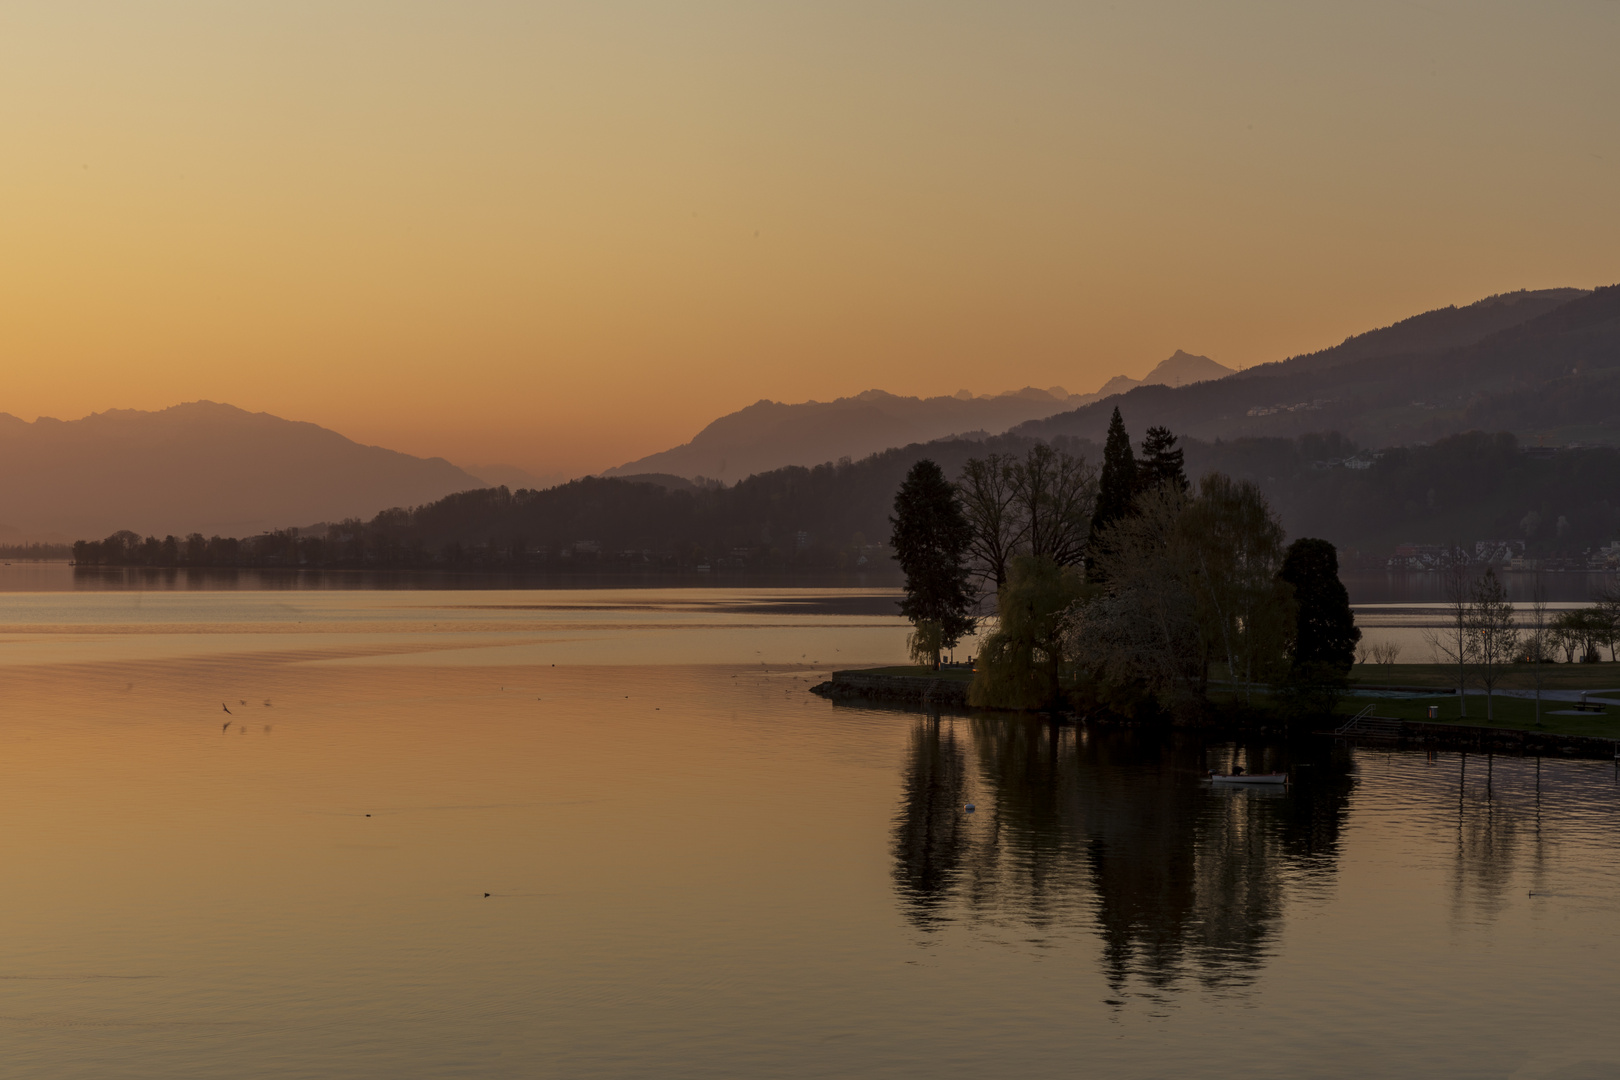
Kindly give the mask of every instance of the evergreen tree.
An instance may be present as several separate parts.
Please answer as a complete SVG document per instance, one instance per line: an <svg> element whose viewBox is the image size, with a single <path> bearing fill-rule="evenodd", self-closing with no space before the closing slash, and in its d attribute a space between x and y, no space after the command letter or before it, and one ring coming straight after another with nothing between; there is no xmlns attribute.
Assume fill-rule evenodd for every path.
<svg viewBox="0 0 1620 1080"><path fill-rule="evenodd" d="M1343 678L1351 670L1362 631L1355 626L1346 588L1339 577L1336 550L1333 544L1323 539L1303 538L1294 541L1288 548L1279 577L1293 587L1297 610L1293 665L1296 674L1303 677L1324 676Z"/></svg>
<svg viewBox="0 0 1620 1080"><path fill-rule="evenodd" d="M967 564L973 532L957 501L955 490L936 463L925 458L912 466L894 499L892 546L906 578L899 610L918 628L913 640L928 653L937 667L940 650L950 648L974 629L975 621L970 613L975 603L969 584L970 571Z"/></svg>
<svg viewBox="0 0 1620 1080"><path fill-rule="evenodd" d="M1173 484L1181 492L1189 491L1189 483L1184 470L1184 451L1175 445L1178 440L1167 427L1157 426L1148 428L1142 447L1143 456L1139 468L1139 486L1141 491L1151 491L1165 484Z"/></svg>
<svg viewBox="0 0 1620 1080"><path fill-rule="evenodd" d="M1092 517L1088 544L1087 577L1094 581L1101 580L1096 555L1101 554L1102 534L1108 526L1131 513L1138 487L1137 464L1117 405L1113 411L1107 434L1095 510Z"/></svg>

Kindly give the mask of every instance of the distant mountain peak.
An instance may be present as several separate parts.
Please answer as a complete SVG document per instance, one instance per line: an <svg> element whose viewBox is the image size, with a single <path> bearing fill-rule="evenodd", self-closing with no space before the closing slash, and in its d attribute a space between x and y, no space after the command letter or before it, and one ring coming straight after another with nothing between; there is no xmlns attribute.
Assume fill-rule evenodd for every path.
<svg viewBox="0 0 1620 1080"><path fill-rule="evenodd" d="M1190 354L1178 348L1170 357L1160 363L1141 381L1145 384L1177 387L1193 383L1223 378L1234 373L1235 369L1227 367L1206 356Z"/></svg>

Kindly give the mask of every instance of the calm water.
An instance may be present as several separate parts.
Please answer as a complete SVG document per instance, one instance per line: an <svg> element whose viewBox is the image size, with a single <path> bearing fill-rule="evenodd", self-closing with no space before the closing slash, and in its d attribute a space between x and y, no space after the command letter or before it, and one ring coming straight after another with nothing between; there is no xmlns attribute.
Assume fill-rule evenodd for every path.
<svg viewBox="0 0 1620 1080"><path fill-rule="evenodd" d="M1620 1077L1620 789L1610 764L1339 751L1319 744L1235 746L1017 720L836 707L806 692L830 666L898 660L905 628L877 606L883 592L16 592L0 593L0 1030L7 1077L1423 1076ZM1198 774L1241 753L1253 768L1292 767L1301 781L1285 793L1215 791Z"/></svg>

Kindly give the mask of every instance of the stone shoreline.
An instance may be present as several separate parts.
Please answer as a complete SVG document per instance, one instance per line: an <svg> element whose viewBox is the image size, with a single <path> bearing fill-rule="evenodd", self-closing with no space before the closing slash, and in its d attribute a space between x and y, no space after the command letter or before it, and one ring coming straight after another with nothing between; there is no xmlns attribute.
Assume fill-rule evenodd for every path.
<svg viewBox="0 0 1620 1080"><path fill-rule="evenodd" d="M922 704L966 706L968 682L964 680L871 674L855 671L836 671L830 679L811 688L811 692L833 700L861 699L912 702Z"/></svg>

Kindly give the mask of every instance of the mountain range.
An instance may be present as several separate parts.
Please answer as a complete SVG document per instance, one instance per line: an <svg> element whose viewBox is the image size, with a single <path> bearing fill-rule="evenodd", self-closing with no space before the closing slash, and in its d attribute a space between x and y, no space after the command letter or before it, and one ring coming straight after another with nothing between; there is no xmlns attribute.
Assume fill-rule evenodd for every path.
<svg viewBox="0 0 1620 1080"><path fill-rule="evenodd" d="M604 477L657 473L730 482L787 465L812 465L844 458L860 458L891 447L927 442L963 433L998 434L1021 423L1039 419L1145 385L1179 387L1232 375L1233 370L1211 359L1178 350L1140 380L1118 375L1093 394L1071 394L1059 385L1045 390L1029 387L996 395L976 395L965 389L950 397L902 397L878 389L828 402L784 403L764 400L711 422L686 444L604 471Z"/></svg>
<svg viewBox="0 0 1620 1080"><path fill-rule="evenodd" d="M0 542L100 537L122 528L156 535L192 533L242 535L297 523L370 516L381 509L427 502L456 491L485 486L480 479L440 458L424 459L378 447L361 445L323 427L201 400L159 411L111 410L68 422L42 416L31 423L0 413Z"/></svg>
<svg viewBox="0 0 1620 1080"><path fill-rule="evenodd" d="M1160 424L1182 435L1208 440L1335 431L1368 448L1416 444L1471 430L1511 432L1527 445L1620 442L1620 285L1592 290L1557 289L1492 296L1467 307L1436 310L1351 339L1329 349L1247 369L1228 379L1182 387L1140 386L1118 396L1019 425L1010 432L1044 439L1065 436L1100 442L1116 406L1132 431Z"/></svg>
<svg viewBox="0 0 1620 1080"><path fill-rule="evenodd" d="M1334 347L1233 373L1210 359L1177 352L1142 380L1111 380L1092 395L1071 395L1061 388L921 399L872 391L826 403L759 403L710 423L691 443L609 471L675 493L691 493L782 467L859 458L902 446L923 455L949 435L965 454L988 438L1065 440L1094 454L1116 405L1134 437L1157 424L1210 448L1211 464L1230 468L1221 446L1242 441L1246 474L1273 475L1249 458L1270 453L1268 440L1337 431L1323 446L1378 448L1429 443L1466 431L1510 432L1524 445L1620 444L1620 286L1509 293L1424 314L1353 337ZM120 529L156 534L250 535L267 529L372 516L381 510L426 504L453 493L491 487L540 489L555 481L507 465L468 468L360 444L315 425L201 400L155 412L113 410L66 422L43 417L31 423L0 413L0 543L96 538ZM1593 495L1620 508L1620 490ZM1307 476L1291 499L1314 489ZM1327 468L1341 453L1321 451ZM1307 454L1306 439L1290 453Z"/></svg>

